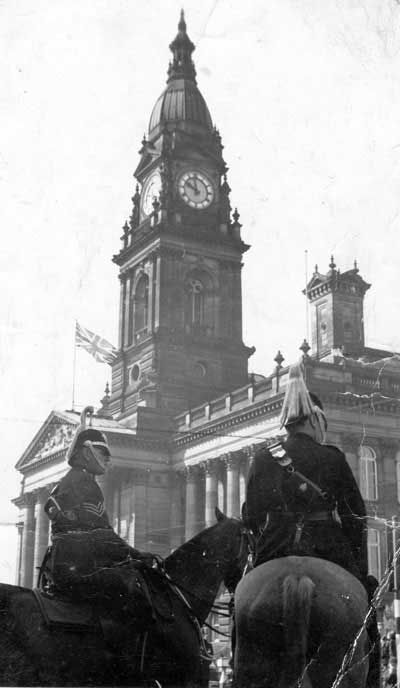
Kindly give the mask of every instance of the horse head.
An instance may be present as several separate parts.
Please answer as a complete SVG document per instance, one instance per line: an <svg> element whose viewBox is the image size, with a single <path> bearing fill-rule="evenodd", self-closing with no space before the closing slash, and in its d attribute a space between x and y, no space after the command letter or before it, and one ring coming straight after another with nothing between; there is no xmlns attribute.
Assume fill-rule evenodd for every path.
<svg viewBox="0 0 400 688"><path fill-rule="evenodd" d="M188 598L197 618L203 623L209 612L222 582L232 592L240 580L245 564L245 553L243 545L243 537L244 527L240 520L225 516L220 510L216 508L217 523L200 532L166 558L164 563L166 572Z"/></svg>
<svg viewBox="0 0 400 688"><path fill-rule="evenodd" d="M247 530L241 520L227 517L217 506L215 512L217 523L222 530L226 531L227 539L224 549L221 553L224 557L220 565L224 565L223 581L228 591L232 594L243 575L244 570L247 564L249 548L248 535Z"/></svg>

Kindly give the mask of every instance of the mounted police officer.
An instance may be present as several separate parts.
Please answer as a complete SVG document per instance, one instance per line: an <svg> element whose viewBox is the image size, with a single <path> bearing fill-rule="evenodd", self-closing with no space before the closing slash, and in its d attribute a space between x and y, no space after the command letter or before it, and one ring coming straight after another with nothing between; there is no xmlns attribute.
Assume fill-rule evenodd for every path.
<svg viewBox="0 0 400 688"><path fill-rule="evenodd" d="M317 396L307 391L300 364L291 367L281 415L281 426L287 430L287 438L269 449L261 448L256 453L247 478L246 499L243 509L244 522L254 534L256 543L253 565L256 566L269 560L293 554L318 557L334 562L356 576L366 587L370 597L368 581L367 522L365 505L354 477L343 453L334 446L324 444L327 422L321 403ZM368 631L377 649L377 655L371 662L369 686L378 685L379 673L379 636L375 622Z"/></svg>
<svg viewBox="0 0 400 688"><path fill-rule="evenodd" d="M52 544L45 570L51 581L53 589L73 599L98 601L119 612L138 617L142 623L149 616L151 605L145 581L139 570L154 563L153 555L142 553L128 545L111 527L105 508L104 497L95 477L105 474L111 460L110 452L105 434L92 427L86 427L86 417L93 415L93 407L86 407L81 416L81 421L67 455L68 464L72 467L55 487L45 506L45 510L51 521ZM128 574L122 565L127 563L131 565Z"/></svg>

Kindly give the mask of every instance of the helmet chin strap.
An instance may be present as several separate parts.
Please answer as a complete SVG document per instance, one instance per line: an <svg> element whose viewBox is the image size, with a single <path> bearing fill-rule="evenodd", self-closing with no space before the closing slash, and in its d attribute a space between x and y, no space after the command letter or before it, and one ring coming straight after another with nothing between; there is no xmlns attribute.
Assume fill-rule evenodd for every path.
<svg viewBox="0 0 400 688"><path fill-rule="evenodd" d="M92 472L96 475L102 475L105 473L105 469L103 463L99 460L99 456L96 450L95 446L90 440L86 440L83 446L89 451L92 463L92 468L96 469Z"/></svg>

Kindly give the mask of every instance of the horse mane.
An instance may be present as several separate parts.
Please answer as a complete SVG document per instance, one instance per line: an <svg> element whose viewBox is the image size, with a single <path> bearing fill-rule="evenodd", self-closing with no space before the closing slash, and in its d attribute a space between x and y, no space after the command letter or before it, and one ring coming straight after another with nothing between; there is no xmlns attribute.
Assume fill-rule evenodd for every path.
<svg viewBox="0 0 400 688"><path fill-rule="evenodd" d="M181 545L165 558L164 562L167 572L169 573L181 564L182 559L186 559L190 555L194 555L198 553L203 553L205 545L204 540L208 540L208 536L216 530L220 524L217 523L203 530L186 542ZM207 541L207 549L211 548L210 545Z"/></svg>

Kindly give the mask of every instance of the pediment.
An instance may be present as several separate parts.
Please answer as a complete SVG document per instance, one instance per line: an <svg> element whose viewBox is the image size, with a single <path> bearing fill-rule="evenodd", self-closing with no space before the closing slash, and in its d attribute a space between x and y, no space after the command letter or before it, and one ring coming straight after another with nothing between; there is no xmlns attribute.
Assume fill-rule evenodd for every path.
<svg viewBox="0 0 400 688"><path fill-rule="evenodd" d="M326 276L320 275L322 274L315 272L317 273L314 273L310 281L308 282L307 287L307 292L314 288L315 287L320 285L326 282L327 280Z"/></svg>
<svg viewBox="0 0 400 688"><path fill-rule="evenodd" d="M80 419L79 415L72 412L62 412L53 410L49 415L15 466L16 469L22 471L25 467L30 466L40 460L50 458L62 451L66 452L74 437L75 431Z"/></svg>
<svg viewBox="0 0 400 688"><path fill-rule="evenodd" d="M149 167L153 164L154 160L160 158L160 152L155 148L153 152L148 150L143 155L134 173L134 175L137 179L141 180L145 174L147 174Z"/></svg>

